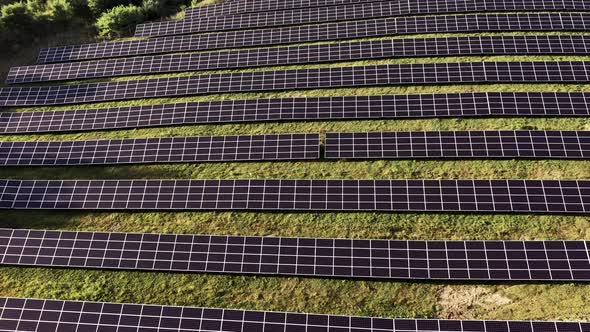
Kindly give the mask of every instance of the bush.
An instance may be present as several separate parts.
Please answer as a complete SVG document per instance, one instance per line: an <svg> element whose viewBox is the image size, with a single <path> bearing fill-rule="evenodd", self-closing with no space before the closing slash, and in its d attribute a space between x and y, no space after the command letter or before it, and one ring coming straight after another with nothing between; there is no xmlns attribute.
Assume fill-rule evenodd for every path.
<svg viewBox="0 0 590 332"><path fill-rule="evenodd" d="M110 38L115 37L119 37L131 33L135 25L139 24L145 21L145 15L143 9L132 5L126 6L118 6L101 15L96 24L97 27L101 36Z"/></svg>
<svg viewBox="0 0 590 332"><path fill-rule="evenodd" d="M150 20L155 19L160 16L160 12L161 13L163 9L163 5L164 1L160 0L144 0L142 4L142 9L143 9L146 16L146 19Z"/></svg>
<svg viewBox="0 0 590 332"><path fill-rule="evenodd" d="M93 15L89 7L89 1L85 0L67 0L67 2L71 5L73 13L76 17L81 18L91 18L94 16Z"/></svg>
<svg viewBox="0 0 590 332"><path fill-rule="evenodd" d="M147 19L151 20L162 17L166 17L171 15L177 13L181 7L185 6L190 2L187 0L143 0L142 6L144 10Z"/></svg>
<svg viewBox="0 0 590 332"><path fill-rule="evenodd" d="M22 45L26 44L32 40L32 36L36 33L35 28L38 23L37 17L31 12L27 4L20 2L11 4L1 7L0 26L0 39L3 45L10 45L11 49L9 50L3 49L0 51L15 51Z"/></svg>
<svg viewBox="0 0 590 332"><path fill-rule="evenodd" d="M71 2L67 0L50 0L47 4L46 13L50 20L57 23L61 24L65 24L72 20L75 16L74 12L74 8Z"/></svg>
<svg viewBox="0 0 590 332"><path fill-rule="evenodd" d="M26 0L26 4L30 11L35 14L39 15L45 11L46 4L46 0Z"/></svg>
<svg viewBox="0 0 590 332"><path fill-rule="evenodd" d="M140 0L88 0L88 6L93 14L97 17L111 9L112 9L118 6L123 6L132 4L134 5L138 5L141 3Z"/></svg>
<svg viewBox="0 0 590 332"><path fill-rule="evenodd" d="M26 4L21 2L11 4L7 5L1 8L1 12L0 23L7 32L18 33L24 33L33 31L34 27L37 22L37 18Z"/></svg>

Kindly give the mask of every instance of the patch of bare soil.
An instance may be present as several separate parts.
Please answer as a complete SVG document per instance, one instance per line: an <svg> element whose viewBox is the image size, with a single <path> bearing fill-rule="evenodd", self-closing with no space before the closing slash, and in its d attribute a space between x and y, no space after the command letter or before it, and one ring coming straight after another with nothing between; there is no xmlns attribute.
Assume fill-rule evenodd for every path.
<svg viewBox="0 0 590 332"><path fill-rule="evenodd" d="M462 286L450 285L443 288L438 295L438 303L441 309L441 318L452 319L466 319L471 318L470 314L474 309L493 310L497 308L510 303L510 299L499 294L490 292L492 291L480 286Z"/></svg>

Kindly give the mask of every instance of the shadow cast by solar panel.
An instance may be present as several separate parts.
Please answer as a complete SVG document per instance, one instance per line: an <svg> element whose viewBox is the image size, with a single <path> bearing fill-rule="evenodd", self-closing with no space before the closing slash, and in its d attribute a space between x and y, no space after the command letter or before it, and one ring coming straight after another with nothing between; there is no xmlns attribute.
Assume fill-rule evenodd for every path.
<svg viewBox="0 0 590 332"><path fill-rule="evenodd" d="M99 169L99 168L107 166L126 165L130 166L139 165L172 165L183 164L188 165L229 163L258 163L262 162L277 163L290 161L295 162L325 162L326 160L319 158L300 158L278 159L263 159L241 160L232 159L224 160L183 161L161 161L139 162L117 162L93 163L91 159L71 159L67 162L64 162L63 159L44 159L44 164L40 159L38 164L33 165L29 164L4 164L0 165L0 169L22 169L25 173L29 167L33 171L39 170L39 167L52 167L50 166L61 167L68 166L68 171L74 170L76 172L76 166L81 171L86 171L93 168Z"/></svg>
<svg viewBox="0 0 590 332"><path fill-rule="evenodd" d="M531 161L556 160L590 160L590 154L589 156L571 157L552 157L544 156L536 157L532 156L516 157L512 156L506 157L500 156L482 157L478 156L474 157L465 156L453 157L440 157L407 156L391 158L366 158L362 157L352 158L322 158L322 161L357 162L364 161L397 161L395 160L404 161L414 160L421 161L433 161L437 162L458 161L463 160L484 161L488 160L491 161L495 160L504 161L512 160Z"/></svg>
<svg viewBox="0 0 590 332"><path fill-rule="evenodd" d="M209 164L228 163L226 162L239 163L255 163L266 162L275 163L288 161L297 162L319 162L324 161L319 157L313 157L298 157L278 159L266 158L246 160L231 159L221 160L174 161L160 161L138 162L119 162L115 160L118 157L113 157L114 160L110 162L93 162L92 158L84 159L68 159L70 160L46 158L37 160L33 159L29 162L21 164L9 164L3 163L0 167L5 168L16 168L20 169L26 168L37 169L40 167L47 167L54 166L58 167L63 166L68 166L79 167L80 171L95 168L117 165L127 165L131 166L136 165L164 165L183 164L188 165ZM27 157L21 157L22 160ZM27 170L25 169L22 171L27 172Z"/></svg>
<svg viewBox="0 0 590 332"><path fill-rule="evenodd" d="M588 216L590 212L550 211L533 211L479 210L469 210L459 211L455 210L429 209L395 210L361 209L355 209L351 208L343 209L315 209L311 208L307 209L302 208L298 209L278 208L186 208L109 208L73 208L31 207L25 208L16 207L12 208L2 208L6 211L56 211L60 212L67 211L89 211L103 213L109 213L113 212L124 213L140 213L163 212L199 212L208 213L213 212L217 213L234 212L268 213L289 215L298 214L307 214L311 213L326 214L334 213L341 214L361 214L373 212L383 214L402 214L406 215L411 214L431 214L458 215L463 216L477 214L484 216L494 215L499 216L522 215L538 216L542 215L565 216ZM441 204L438 200L426 204ZM13 202L0 201L0 203L11 203Z"/></svg>
<svg viewBox="0 0 590 332"><path fill-rule="evenodd" d="M266 278L289 279L295 278L300 279L337 280L363 281L367 282L390 283L418 284L429 285L487 285L491 286L496 285L561 285L574 283L581 284L590 284L590 280L549 280L545 279L535 280L513 280L503 279L499 280L489 279L460 279L454 278L442 279L402 278L355 276L340 276L297 274L252 273L222 272L196 272L177 270L139 269L114 267L110 268L104 267L81 267L55 266L47 265L41 266L10 264L0 264L0 269L4 266L10 266L28 269L44 269L69 270L113 271L122 271L146 273L156 273L176 275L196 274L207 275L221 275L231 277L247 277L258 276Z"/></svg>

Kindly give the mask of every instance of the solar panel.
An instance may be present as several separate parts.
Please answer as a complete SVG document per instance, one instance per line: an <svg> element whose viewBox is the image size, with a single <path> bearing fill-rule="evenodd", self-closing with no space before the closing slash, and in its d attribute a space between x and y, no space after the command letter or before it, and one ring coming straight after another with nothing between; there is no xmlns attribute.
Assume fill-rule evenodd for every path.
<svg viewBox="0 0 590 332"><path fill-rule="evenodd" d="M474 62L452 63L398 64L367 66L323 68L233 73L158 78L130 81L121 81L73 85L0 88L0 106L26 106L83 103L105 101L220 93L353 87L405 85L476 83L586 83L590 81L590 61L540 61L536 62Z"/></svg>
<svg viewBox="0 0 590 332"><path fill-rule="evenodd" d="M530 13L526 14L486 14L393 18L362 21L321 24L317 25L228 32L197 35L180 36L77 45L41 49L37 63L62 62L80 60L152 54L233 48L322 41L423 33L522 31L586 31L590 29L590 15L581 13Z"/></svg>
<svg viewBox="0 0 590 332"><path fill-rule="evenodd" d="M405 159L474 158L498 158L585 159L590 157L590 131L541 131L521 130L519 131L458 131L384 132L356 133L327 133L325 144L325 159Z"/></svg>
<svg viewBox="0 0 590 332"><path fill-rule="evenodd" d="M6 141L0 143L0 165L5 166L25 165L30 166L94 165L99 164L132 164L155 163L190 162L241 161L268 160L289 160L320 159L320 134L280 134L274 135L213 136L187 137L95 140L83 141L62 141L46 142L42 141L14 142Z"/></svg>
<svg viewBox="0 0 590 332"><path fill-rule="evenodd" d="M149 304L129 304L17 298L0 298L0 329L11 331L108 331L183 331L264 332L310 332L314 331L355 332L513 332L586 332L590 327L590 323L584 322L507 321L489 320L448 320L426 319L396 319L279 312L153 305Z"/></svg>
<svg viewBox="0 0 590 332"><path fill-rule="evenodd" d="M460 117L518 116L549 116L586 117L590 116L590 93L570 93L548 92L538 93L518 92L494 92L488 93L398 95L263 99L211 101L93 109L58 111L12 112L0 112L0 134L84 131L114 129L213 123L232 123L266 121L336 120L343 119L385 119L408 118Z"/></svg>
<svg viewBox="0 0 590 332"><path fill-rule="evenodd" d="M286 65L401 57L426 56L491 55L550 54L586 55L590 47L590 36L560 36L492 36L401 39L315 45L229 51L206 53L178 54L93 61L17 67L13 67L8 74L6 83L21 83L80 79L173 72Z"/></svg>
<svg viewBox="0 0 590 332"><path fill-rule="evenodd" d="M421 241L309 238L159 234L113 233L38 230L0 229L0 265L119 269L134 270L221 273L359 278L444 280L590 281L590 241Z"/></svg>
<svg viewBox="0 0 590 332"><path fill-rule="evenodd" d="M204 18L192 20L164 21L136 25L135 36L140 37L148 37L230 30L259 28L322 22L343 21L408 15L427 14L462 13L495 11L581 11L590 10L590 4L586 2L577 0L563 0L559 1L549 0L481 0L477 1L469 0L458 0L454 1L442 0L429 0L428 2L411 0L404 1L386 1L289 10Z"/></svg>
<svg viewBox="0 0 590 332"><path fill-rule="evenodd" d="M300 8L305 8L327 6L341 4L358 3L380 1L378 0L289 0L291 1L269 2L235 1L205 6L189 8L185 9L185 19L193 19L205 17L218 16L234 14L255 13L253 12L271 11Z"/></svg>
<svg viewBox="0 0 590 332"><path fill-rule="evenodd" d="M586 214L590 212L590 180L327 180L291 179L243 179L235 180L0 180L0 209L44 209L153 210L241 210L320 211L401 211L519 213L567 213Z"/></svg>

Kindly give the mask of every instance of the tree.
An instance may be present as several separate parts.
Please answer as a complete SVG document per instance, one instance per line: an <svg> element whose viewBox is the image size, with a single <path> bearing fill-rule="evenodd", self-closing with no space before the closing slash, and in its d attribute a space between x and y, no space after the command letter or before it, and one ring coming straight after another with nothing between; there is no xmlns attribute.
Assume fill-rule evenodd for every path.
<svg viewBox="0 0 590 332"><path fill-rule="evenodd" d="M16 51L23 45L31 40L35 32L35 27L38 23L37 19L26 4L22 2L17 2L12 4L6 5L1 8L0 25L0 40L2 44L11 46L9 50L5 49L0 50L1 51Z"/></svg>
<svg viewBox="0 0 590 332"><path fill-rule="evenodd" d="M112 9L118 6L134 4L135 5L139 5L141 2L141 0L88 0L88 6L93 14L97 17L111 9Z"/></svg>
<svg viewBox="0 0 590 332"><path fill-rule="evenodd" d="M113 8L100 16L96 24L97 27L101 36L110 38L115 37L120 37L131 33L135 25L139 24L145 21L145 15L143 9L132 5L128 5L126 6L118 6Z"/></svg>
<svg viewBox="0 0 590 332"><path fill-rule="evenodd" d="M178 12L180 8L189 4L191 2L188 0L143 0L142 6L145 12L147 19L151 19L150 20L162 17L166 17L174 14Z"/></svg>
<svg viewBox="0 0 590 332"><path fill-rule="evenodd" d="M67 0L50 0L47 4L46 13L50 20L57 23L64 25L66 24L74 18L74 8L71 2Z"/></svg>

